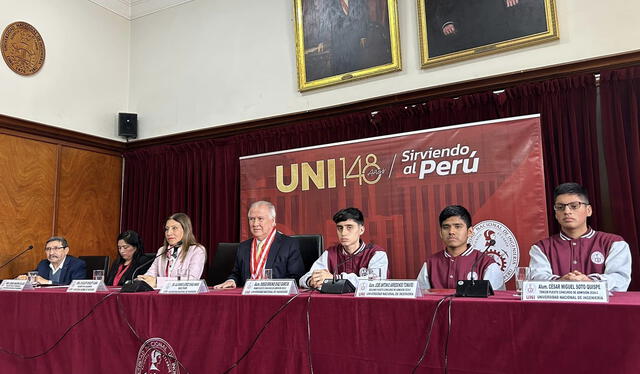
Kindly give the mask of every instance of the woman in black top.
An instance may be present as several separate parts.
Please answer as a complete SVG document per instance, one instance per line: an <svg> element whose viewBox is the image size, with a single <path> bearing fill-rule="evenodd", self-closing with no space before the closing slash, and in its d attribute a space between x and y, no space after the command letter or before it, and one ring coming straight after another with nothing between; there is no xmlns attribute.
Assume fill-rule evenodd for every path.
<svg viewBox="0 0 640 374"><path fill-rule="evenodd" d="M137 232L129 230L120 234L117 239L118 258L110 269L106 284L108 286L122 286L127 280L131 280L134 271L141 265L148 261L144 255L144 249L142 240ZM135 274L144 274L150 266L151 262L137 270Z"/></svg>

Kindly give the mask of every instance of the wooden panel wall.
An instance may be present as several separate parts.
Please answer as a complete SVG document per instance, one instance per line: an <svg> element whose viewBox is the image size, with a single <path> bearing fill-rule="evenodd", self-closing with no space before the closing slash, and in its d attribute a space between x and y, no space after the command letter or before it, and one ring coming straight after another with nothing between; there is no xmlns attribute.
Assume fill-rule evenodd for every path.
<svg viewBox="0 0 640 374"><path fill-rule="evenodd" d="M66 237L70 246L70 254L75 256L86 255L116 255L115 240L119 232L122 161L120 152L107 151L82 145L75 146L70 142L7 131L0 132L0 169L2 173L0 184L0 203L3 213L0 217L0 227L4 237L0 241L0 265L29 245L34 245L33 249L0 271L0 279L11 278L35 268L38 262L44 258L44 243L49 236L57 235Z"/></svg>
<svg viewBox="0 0 640 374"><path fill-rule="evenodd" d="M54 203L57 161L57 146L23 138L0 134L0 168L2 175L2 179L0 183L0 206L3 212L0 216L0 225L3 238L0 241L0 263L4 263L29 245L33 245L34 249L10 264L0 272L0 278L8 277L31 268L44 256L43 243L52 233L52 215Z"/></svg>
<svg viewBox="0 0 640 374"><path fill-rule="evenodd" d="M122 162L120 157L67 147L62 147L61 152L59 174L59 188L55 232L66 237L69 242L71 254L116 256L116 238L119 232Z"/></svg>

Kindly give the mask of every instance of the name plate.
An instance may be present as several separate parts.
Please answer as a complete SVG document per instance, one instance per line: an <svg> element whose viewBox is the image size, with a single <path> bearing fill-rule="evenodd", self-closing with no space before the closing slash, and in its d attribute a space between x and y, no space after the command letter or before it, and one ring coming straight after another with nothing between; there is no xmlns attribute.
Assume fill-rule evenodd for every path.
<svg viewBox="0 0 640 374"><path fill-rule="evenodd" d="M422 293L417 280L363 280L358 281L358 287L355 294L356 297L371 297L394 298L414 298L421 297Z"/></svg>
<svg viewBox="0 0 640 374"><path fill-rule="evenodd" d="M272 280L247 280L243 289L242 295L287 295L298 294L298 289L293 279L279 279L275 280L271 279Z"/></svg>
<svg viewBox="0 0 640 374"><path fill-rule="evenodd" d="M554 301L577 302L608 302L608 298L607 281L524 281L522 293L522 301Z"/></svg>
<svg viewBox="0 0 640 374"><path fill-rule="evenodd" d="M159 293L162 294L195 294L204 293L208 292L208 288L204 280L200 279L201 280L176 280L166 281L161 289Z"/></svg>
<svg viewBox="0 0 640 374"><path fill-rule="evenodd" d="M77 292L94 293L100 291L109 291L102 280L73 280L69 287L68 286L67 292Z"/></svg>
<svg viewBox="0 0 640 374"><path fill-rule="evenodd" d="M0 291L14 291L33 290L34 288L31 283L27 280L8 279L1 282L0 287Z"/></svg>

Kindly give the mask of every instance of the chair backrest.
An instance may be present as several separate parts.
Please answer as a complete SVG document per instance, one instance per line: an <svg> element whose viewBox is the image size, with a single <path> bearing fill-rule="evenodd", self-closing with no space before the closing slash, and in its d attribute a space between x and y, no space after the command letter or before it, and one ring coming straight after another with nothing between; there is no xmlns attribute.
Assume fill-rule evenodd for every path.
<svg viewBox="0 0 640 374"><path fill-rule="evenodd" d="M324 248L324 244L322 235L316 234L303 234L301 235L292 235L291 237L295 238L299 241L300 245L300 250L305 268L305 272L308 272L314 262L318 259L322 252Z"/></svg>
<svg viewBox="0 0 640 374"><path fill-rule="evenodd" d="M78 258L86 262L86 274L85 279L93 279L93 270L104 270L105 282L108 276L110 257L108 256L79 256Z"/></svg>
<svg viewBox="0 0 640 374"><path fill-rule="evenodd" d="M217 250L209 268L208 276L209 284L214 285L224 282L231 273L235 263L236 254L239 244L240 243L218 243Z"/></svg>

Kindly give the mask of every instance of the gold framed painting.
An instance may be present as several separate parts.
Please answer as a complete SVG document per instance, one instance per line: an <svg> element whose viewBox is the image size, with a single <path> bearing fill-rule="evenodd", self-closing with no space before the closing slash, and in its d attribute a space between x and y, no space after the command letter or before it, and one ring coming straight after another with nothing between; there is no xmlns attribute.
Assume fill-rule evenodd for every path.
<svg viewBox="0 0 640 374"><path fill-rule="evenodd" d="M461 60L558 39L559 38L555 0L417 0L421 62L423 68Z"/></svg>
<svg viewBox="0 0 640 374"><path fill-rule="evenodd" d="M294 0L296 51L299 90L304 91L400 70L401 63L397 7L397 0Z"/></svg>

